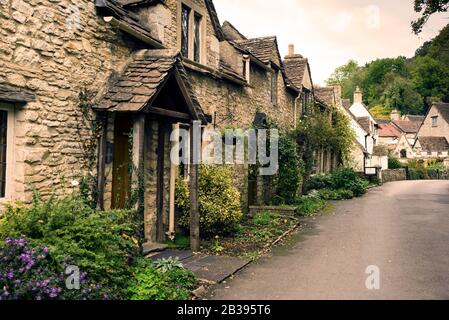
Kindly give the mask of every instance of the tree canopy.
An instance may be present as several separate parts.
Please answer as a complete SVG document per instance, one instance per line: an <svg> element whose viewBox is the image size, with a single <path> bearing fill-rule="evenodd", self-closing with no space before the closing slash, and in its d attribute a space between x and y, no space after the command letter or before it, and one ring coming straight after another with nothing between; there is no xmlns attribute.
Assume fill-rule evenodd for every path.
<svg viewBox="0 0 449 320"><path fill-rule="evenodd" d="M439 12L447 12L449 8L449 0L415 0L414 5L414 10L419 13L421 13L421 17L416 20L412 22L412 27L415 34L419 34L430 17L432 15Z"/></svg>
<svg viewBox="0 0 449 320"><path fill-rule="evenodd" d="M378 59L361 66L356 61L351 60L346 64L337 68L327 81L327 85L340 85L342 89L342 97L352 101L355 89L358 85L362 90L364 103L375 111L379 116L384 117L394 109L398 109L402 114L425 114L432 102L437 101L449 102L449 24L434 39L423 44L416 52L415 57L411 58L402 57Z"/></svg>

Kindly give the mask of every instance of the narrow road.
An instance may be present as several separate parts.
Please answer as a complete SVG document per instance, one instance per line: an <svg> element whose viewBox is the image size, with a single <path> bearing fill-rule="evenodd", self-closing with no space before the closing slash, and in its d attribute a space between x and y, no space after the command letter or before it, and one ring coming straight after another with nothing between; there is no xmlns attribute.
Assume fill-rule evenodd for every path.
<svg viewBox="0 0 449 320"><path fill-rule="evenodd" d="M358 199L335 203L335 209L331 214L313 219L306 219L304 228L295 235L290 244L274 249L273 256L262 259L241 272L226 283L216 287L209 298L225 300L232 299L253 299L257 300L280 299L290 300L305 299L449 299L449 181L406 181L390 183L372 190L365 196ZM365 273L367 266L377 266L380 271L380 290L367 290L366 281L369 275Z"/></svg>

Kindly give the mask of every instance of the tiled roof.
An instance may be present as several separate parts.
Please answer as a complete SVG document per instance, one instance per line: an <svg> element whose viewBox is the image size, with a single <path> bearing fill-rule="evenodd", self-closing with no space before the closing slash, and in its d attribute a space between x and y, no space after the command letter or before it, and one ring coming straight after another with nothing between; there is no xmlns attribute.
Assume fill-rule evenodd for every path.
<svg viewBox="0 0 449 320"><path fill-rule="evenodd" d="M445 120L449 123L449 103L434 103L434 107L437 108L437 109Z"/></svg>
<svg viewBox="0 0 449 320"><path fill-rule="evenodd" d="M334 106L335 102L334 88L332 87L322 87L318 88L318 87L314 89L315 93L316 96L322 101L329 106Z"/></svg>
<svg viewBox="0 0 449 320"><path fill-rule="evenodd" d="M263 62L267 64L272 60L273 53L274 47L276 43L276 37L264 37L260 38L256 38L244 40L239 40L235 42L246 50L250 51L253 55Z"/></svg>
<svg viewBox="0 0 449 320"><path fill-rule="evenodd" d="M139 112L144 110L155 98L162 88L168 76L177 71L182 80L197 116L199 120L204 120L204 115L190 85L184 68L179 53L171 50L142 50L136 56L131 64L129 64L124 72L108 91L99 104L97 108L101 110L105 110L113 112Z"/></svg>
<svg viewBox="0 0 449 320"><path fill-rule="evenodd" d="M242 34L240 32L237 28L232 25L229 21L225 21L222 26L221 28L226 39L229 41L247 40L247 38Z"/></svg>
<svg viewBox="0 0 449 320"><path fill-rule="evenodd" d="M357 120L360 125L367 133L371 133L372 132L371 127L371 121L369 117L359 117L361 118L357 118Z"/></svg>
<svg viewBox="0 0 449 320"><path fill-rule="evenodd" d="M422 124L423 123L418 121L400 120L392 121L392 123L396 125L399 129L406 133L417 133L419 130Z"/></svg>
<svg viewBox="0 0 449 320"><path fill-rule="evenodd" d="M401 132L392 124L389 122L387 123L379 123L379 136L382 137L398 137L398 139L401 135Z"/></svg>
<svg viewBox="0 0 449 320"><path fill-rule="evenodd" d="M295 86L300 87L302 86L306 70L308 67L308 60L300 55L296 55L290 56L285 57L284 63L285 71L287 76L292 82Z"/></svg>
<svg viewBox="0 0 449 320"><path fill-rule="evenodd" d="M221 41L225 40L225 37L223 33L215 7L212 0L205 0L205 3L211 19L212 25L214 29L216 35L219 41Z"/></svg>
<svg viewBox="0 0 449 320"><path fill-rule="evenodd" d="M349 110L351 106L351 102L350 99L342 99L342 104L345 109Z"/></svg>
<svg viewBox="0 0 449 320"><path fill-rule="evenodd" d="M432 152L442 152L449 151L449 144L446 138L444 137L418 137L418 140L421 146L423 151Z"/></svg>
<svg viewBox="0 0 449 320"><path fill-rule="evenodd" d="M421 123L425 120L425 116L415 115L406 115L405 118L405 120L412 121L422 122Z"/></svg>

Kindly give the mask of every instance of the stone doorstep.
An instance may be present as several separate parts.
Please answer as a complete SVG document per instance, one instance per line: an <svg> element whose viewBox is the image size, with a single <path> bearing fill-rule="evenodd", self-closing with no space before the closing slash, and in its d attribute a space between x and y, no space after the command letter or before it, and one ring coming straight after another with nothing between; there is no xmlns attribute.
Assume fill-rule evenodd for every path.
<svg viewBox="0 0 449 320"><path fill-rule="evenodd" d="M168 248L168 245L156 243L148 243L150 242L143 244L143 255L146 256L153 253L163 251Z"/></svg>
<svg viewBox="0 0 449 320"><path fill-rule="evenodd" d="M200 282L204 282L208 284L217 284L222 282L230 277L249 264L251 260L225 256L213 256L202 254L194 254L190 251L168 250L160 253L156 253L148 258L154 261L170 258L177 258L181 261L185 268L193 272Z"/></svg>
<svg viewBox="0 0 449 320"><path fill-rule="evenodd" d="M253 216L258 213L262 212L267 211L272 214L276 214L284 216L294 215L295 213L296 207L288 206L250 206L249 209L249 216Z"/></svg>

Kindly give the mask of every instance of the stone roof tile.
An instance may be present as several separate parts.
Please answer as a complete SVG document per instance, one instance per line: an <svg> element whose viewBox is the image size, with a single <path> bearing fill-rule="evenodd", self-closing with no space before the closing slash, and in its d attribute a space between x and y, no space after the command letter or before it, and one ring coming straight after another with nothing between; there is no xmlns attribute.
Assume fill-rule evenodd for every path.
<svg viewBox="0 0 449 320"><path fill-rule="evenodd" d="M432 152L444 152L449 151L449 143L445 137L418 137L418 140L421 146L423 151Z"/></svg>

